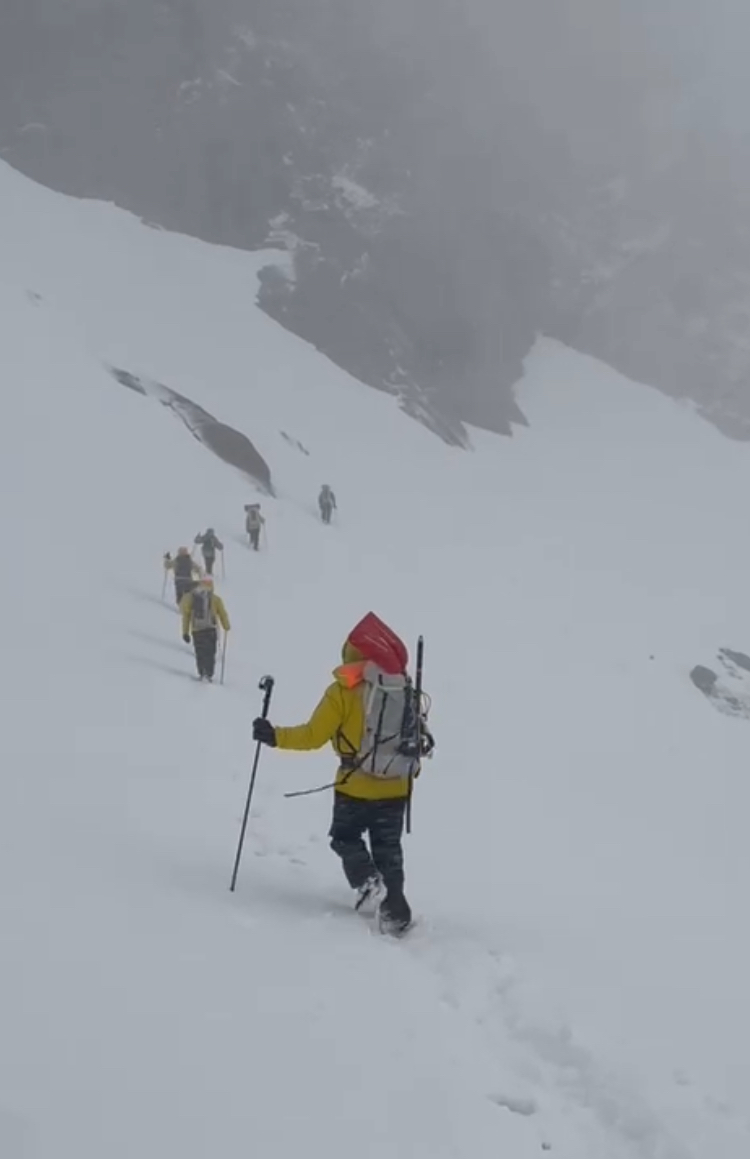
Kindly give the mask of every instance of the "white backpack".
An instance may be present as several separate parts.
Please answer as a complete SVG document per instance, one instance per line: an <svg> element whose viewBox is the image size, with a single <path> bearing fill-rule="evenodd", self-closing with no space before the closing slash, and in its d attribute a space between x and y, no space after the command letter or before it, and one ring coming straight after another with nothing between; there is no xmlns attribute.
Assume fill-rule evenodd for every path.
<svg viewBox="0 0 750 1159"><path fill-rule="evenodd" d="M389 675L372 662L365 665L362 692L365 725L360 750L352 759L352 771L356 770L381 780L408 780L418 766L418 742L419 724L416 709L416 695L411 679L405 675Z"/></svg>
<svg viewBox="0 0 750 1159"><path fill-rule="evenodd" d="M192 593L192 604L191 625L193 631L199 631L217 627L217 619L213 605L212 592L199 588Z"/></svg>

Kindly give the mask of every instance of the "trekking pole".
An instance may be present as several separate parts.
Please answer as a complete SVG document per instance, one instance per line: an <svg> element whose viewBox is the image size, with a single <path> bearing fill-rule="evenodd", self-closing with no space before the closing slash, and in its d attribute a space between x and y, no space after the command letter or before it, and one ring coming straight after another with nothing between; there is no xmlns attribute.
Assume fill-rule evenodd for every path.
<svg viewBox="0 0 750 1159"><path fill-rule="evenodd" d="M228 632L225 631L223 636L222 655L221 663L220 684L223 685L225 681L226 658L227 652Z"/></svg>
<svg viewBox="0 0 750 1159"><path fill-rule="evenodd" d="M417 643L416 666L416 675L414 692L416 717L416 753L410 767L406 812L406 833L410 836L412 829L412 803L415 773L415 767L421 762L422 748L422 678L423 670L424 638L420 636Z"/></svg>
<svg viewBox="0 0 750 1159"><path fill-rule="evenodd" d="M163 570L163 581L161 595L161 600L164 601L166 593L168 578L168 572L165 567Z"/></svg>
<svg viewBox="0 0 750 1159"><path fill-rule="evenodd" d="M222 579L222 580L226 580L226 571L224 550L223 548L221 551Z"/></svg>
<svg viewBox="0 0 750 1159"><path fill-rule="evenodd" d="M230 887L230 891L234 893L241 858L259 762L261 747L261 742L257 741L249 788L234 865ZM261 715L262 719L267 719L274 683L274 678L268 674L260 680L259 687L264 693Z"/></svg>

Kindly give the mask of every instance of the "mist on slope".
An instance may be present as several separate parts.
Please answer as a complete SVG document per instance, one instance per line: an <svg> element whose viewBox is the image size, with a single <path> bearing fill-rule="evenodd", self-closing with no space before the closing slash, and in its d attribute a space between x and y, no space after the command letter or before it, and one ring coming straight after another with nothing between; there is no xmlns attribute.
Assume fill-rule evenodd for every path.
<svg viewBox="0 0 750 1159"><path fill-rule="evenodd" d="M166 227L249 249L279 243L293 250L298 279L264 288L263 308L364 381L402 396L411 414L440 413L436 429L461 443L460 419L507 432L524 419L512 394L537 333L555 336L675 395L693 397L705 413L733 435L750 433L750 401L744 386L750 367L744 337L750 252L744 226L749 175L741 113L749 87L742 50L750 18L733 0L505 0L212 0L7 0L0 12L0 152L10 163L57 189L113 200Z"/></svg>

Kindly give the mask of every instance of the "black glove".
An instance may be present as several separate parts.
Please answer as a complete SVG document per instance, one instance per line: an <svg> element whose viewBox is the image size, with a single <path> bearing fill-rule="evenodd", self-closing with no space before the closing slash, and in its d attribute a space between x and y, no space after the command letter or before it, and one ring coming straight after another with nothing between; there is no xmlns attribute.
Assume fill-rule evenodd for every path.
<svg viewBox="0 0 750 1159"><path fill-rule="evenodd" d="M183 640L186 644L190 644L191 640L189 634L184 634L182 638L183 638Z"/></svg>
<svg viewBox="0 0 750 1159"><path fill-rule="evenodd" d="M259 717L254 720L253 725L253 738L254 740L271 747L276 747L277 742L275 729L269 721L265 718Z"/></svg>

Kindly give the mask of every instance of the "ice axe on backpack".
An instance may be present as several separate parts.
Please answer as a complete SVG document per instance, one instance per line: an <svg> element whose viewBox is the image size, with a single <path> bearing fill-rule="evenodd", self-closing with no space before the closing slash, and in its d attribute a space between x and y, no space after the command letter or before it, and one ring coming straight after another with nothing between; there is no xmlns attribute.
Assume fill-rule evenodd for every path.
<svg viewBox="0 0 750 1159"><path fill-rule="evenodd" d="M406 833L410 836L412 828L412 808L414 781L418 764L422 756L423 721L422 716L422 678L423 672L424 638L420 635L418 639L417 647L414 695L416 746L416 751L413 756L409 777L406 811Z"/></svg>

